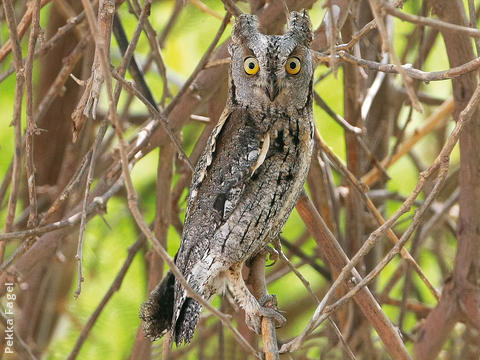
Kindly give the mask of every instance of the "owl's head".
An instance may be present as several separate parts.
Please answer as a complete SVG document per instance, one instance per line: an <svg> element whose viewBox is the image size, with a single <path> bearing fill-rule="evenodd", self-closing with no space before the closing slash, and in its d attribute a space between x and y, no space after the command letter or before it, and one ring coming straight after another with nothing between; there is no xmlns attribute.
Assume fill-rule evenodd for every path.
<svg viewBox="0 0 480 360"><path fill-rule="evenodd" d="M313 37L310 20L307 13L291 12L288 24L288 31L283 35L265 35L259 32L257 17L253 15L240 15L235 22L232 35L232 44L229 49L231 57L231 81L232 101L236 102L243 106L257 107L262 108L268 107L287 108L304 108L311 88L314 69L312 55L309 47Z"/></svg>

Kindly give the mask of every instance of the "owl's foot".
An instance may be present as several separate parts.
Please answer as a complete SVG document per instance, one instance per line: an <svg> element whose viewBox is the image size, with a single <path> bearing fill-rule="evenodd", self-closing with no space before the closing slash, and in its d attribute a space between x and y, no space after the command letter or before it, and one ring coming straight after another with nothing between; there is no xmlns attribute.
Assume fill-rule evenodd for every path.
<svg viewBox="0 0 480 360"><path fill-rule="evenodd" d="M261 323L262 317L266 317L274 319L277 327L281 327L286 321L285 317L276 310L277 306L276 296L272 295L265 295L259 301L254 297L245 284L241 272L241 268L243 264L235 264L227 270L226 274L228 278L228 285L235 299L238 303L245 311L245 321L248 327L253 331L259 334L261 333Z"/></svg>
<svg viewBox="0 0 480 360"><path fill-rule="evenodd" d="M282 327L286 322L286 318L277 310L277 300L275 295L264 295L258 302L259 308L257 313L250 313L246 312L246 323L249 328L256 333L260 334L261 330L261 323L262 317L266 317L271 318L275 321L275 326L278 328Z"/></svg>

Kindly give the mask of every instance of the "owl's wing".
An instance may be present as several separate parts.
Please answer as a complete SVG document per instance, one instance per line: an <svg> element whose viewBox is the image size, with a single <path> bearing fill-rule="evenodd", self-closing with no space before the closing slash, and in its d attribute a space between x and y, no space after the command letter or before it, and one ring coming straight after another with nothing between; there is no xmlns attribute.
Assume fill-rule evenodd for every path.
<svg viewBox="0 0 480 360"><path fill-rule="evenodd" d="M217 124L210 135L205 148L199 160L192 177L192 183L190 187L190 192L186 214L186 219L188 219L190 210L193 206L195 202L198 192L198 190L207 173L207 168L211 165L212 159L216 149L216 145L218 136L227 120L230 116L231 112L227 106L222 113L219 119Z"/></svg>
<svg viewBox="0 0 480 360"><path fill-rule="evenodd" d="M236 109L232 111L225 111L222 115L209 140L206 148L199 162L193 178L187 213L187 217L201 205L203 213L213 209L224 222L235 208L240 198L247 180L252 177L265 160L270 144L270 138L268 133L264 133L257 127L247 111L242 109ZM205 205L211 208L205 210Z"/></svg>

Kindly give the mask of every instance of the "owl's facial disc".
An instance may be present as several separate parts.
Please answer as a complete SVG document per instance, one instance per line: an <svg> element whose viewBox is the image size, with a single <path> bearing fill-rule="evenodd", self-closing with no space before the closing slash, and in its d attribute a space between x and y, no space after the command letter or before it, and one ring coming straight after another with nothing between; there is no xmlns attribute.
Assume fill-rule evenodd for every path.
<svg viewBox="0 0 480 360"><path fill-rule="evenodd" d="M289 33L282 35L266 35L257 32L252 38L245 39L245 43L233 42L229 49L231 56L231 75L232 103L259 109L271 108L282 109L303 109L308 99L313 75L313 63L310 49L304 43L299 43L293 35Z"/></svg>

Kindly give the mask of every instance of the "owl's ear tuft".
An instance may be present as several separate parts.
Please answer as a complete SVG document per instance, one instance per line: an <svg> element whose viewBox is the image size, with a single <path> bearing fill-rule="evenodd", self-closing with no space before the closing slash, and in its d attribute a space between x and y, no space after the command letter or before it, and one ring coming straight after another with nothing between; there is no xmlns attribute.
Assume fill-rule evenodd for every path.
<svg viewBox="0 0 480 360"><path fill-rule="evenodd" d="M233 29L232 36L232 41L238 44L247 43L251 39L253 35L258 33L258 18L254 15L245 14L241 14L236 18Z"/></svg>
<svg viewBox="0 0 480 360"><path fill-rule="evenodd" d="M292 11L289 18L288 23L288 34L296 39L300 43L308 47L313 39L313 35L311 22L308 14L305 9L303 12Z"/></svg>

